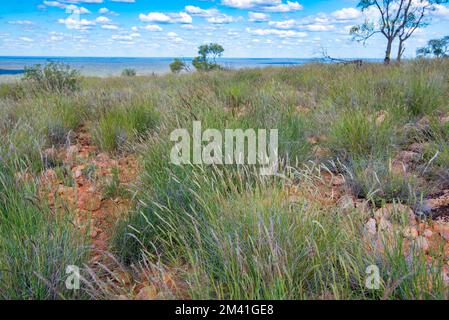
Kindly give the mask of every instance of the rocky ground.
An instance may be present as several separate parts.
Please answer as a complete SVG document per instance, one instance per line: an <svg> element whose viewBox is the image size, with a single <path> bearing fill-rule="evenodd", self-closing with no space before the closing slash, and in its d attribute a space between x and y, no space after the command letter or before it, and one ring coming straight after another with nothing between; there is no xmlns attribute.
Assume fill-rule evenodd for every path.
<svg viewBox="0 0 449 320"><path fill-rule="evenodd" d="M47 158L60 163L59 169L47 169L40 178L40 195L47 198L54 212L63 212L67 206L74 215L74 223L80 231L88 236L91 242L89 266L96 285L96 292L100 291L107 296L122 299L147 299L166 298L172 295L180 296L183 286L177 279L175 271L161 270L155 265L147 264L130 271L123 267L109 254L112 232L117 221L125 217L132 205L132 185L138 180L139 168L137 158L132 155L122 155L112 156L105 153L100 153L85 129L81 128L73 137L72 142L67 146L57 149L48 149L44 153ZM444 190L425 199L423 206L427 214L425 218L406 205L389 203L380 208L374 208L367 201L355 198L348 189L344 176L321 170L309 188L290 187L289 197L292 202L304 197L319 202L325 206L337 206L345 210L362 210L372 216L365 222L365 242L378 252L384 252L388 244L399 234L403 241L403 251L405 255L413 255L418 252L424 253L429 265L436 259L444 259L443 279L449 286L449 189ZM409 167L419 153L412 150L403 150L392 162L392 169L405 175L409 174ZM409 217L406 227L394 219L398 212ZM311 137L309 143L314 144L325 138ZM377 121L382 121L384 115L380 115Z"/></svg>

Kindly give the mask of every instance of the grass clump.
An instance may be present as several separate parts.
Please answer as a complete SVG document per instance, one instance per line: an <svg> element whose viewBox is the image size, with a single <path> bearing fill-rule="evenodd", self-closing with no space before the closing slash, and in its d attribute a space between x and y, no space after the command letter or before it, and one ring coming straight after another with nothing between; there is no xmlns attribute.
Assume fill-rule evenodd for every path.
<svg viewBox="0 0 449 320"><path fill-rule="evenodd" d="M38 202L36 195L36 187L32 181L17 181L17 168L0 163L0 296L4 299L46 299L81 298L83 294L78 291L67 290L65 286L65 268L70 265L76 265L81 267L85 259L85 251L82 239L71 226L69 213L53 215L44 202Z"/></svg>
<svg viewBox="0 0 449 320"><path fill-rule="evenodd" d="M117 107L111 110L106 111L104 114L100 116L98 123L94 123L92 129L94 139L97 145L102 149L106 151L116 151L137 136L144 134L146 131L155 127L157 123L158 115L151 107L147 107L140 104L124 107Z"/></svg>

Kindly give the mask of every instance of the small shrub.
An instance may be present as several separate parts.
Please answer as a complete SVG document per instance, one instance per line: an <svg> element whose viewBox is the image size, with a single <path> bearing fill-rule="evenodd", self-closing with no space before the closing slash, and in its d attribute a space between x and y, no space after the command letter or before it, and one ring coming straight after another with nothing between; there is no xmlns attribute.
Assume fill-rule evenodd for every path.
<svg viewBox="0 0 449 320"><path fill-rule="evenodd" d="M79 89L79 72L68 65L60 63L50 62L44 66L38 65L25 68L25 72L23 80L31 83L38 89L51 92L56 92L60 93L65 92L72 92Z"/></svg>
<svg viewBox="0 0 449 320"><path fill-rule="evenodd" d="M135 69L129 68L127 68L122 71L122 76L125 77L133 77L137 75L137 73Z"/></svg>
<svg viewBox="0 0 449 320"><path fill-rule="evenodd" d="M181 72L181 71L186 69L186 65L182 60L178 59L174 59L174 61L169 65L170 67L171 72L177 74Z"/></svg>

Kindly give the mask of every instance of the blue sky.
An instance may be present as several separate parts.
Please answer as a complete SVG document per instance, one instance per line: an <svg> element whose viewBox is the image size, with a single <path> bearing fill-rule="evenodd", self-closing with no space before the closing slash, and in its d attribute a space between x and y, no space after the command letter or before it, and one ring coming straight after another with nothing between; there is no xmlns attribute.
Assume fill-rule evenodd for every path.
<svg viewBox="0 0 449 320"><path fill-rule="evenodd" d="M9 0L2 2L0 9L0 55L49 56L107 56L130 57L189 57L195 55L198 45L209 42L218 42L225 47L225 57L294 57L298 58L319 57L323 47L331 56L344 57L382 58L386 41L381 36L372 38L365 46L351 41L349 29L352 25L362 22L366 17L375 18L375 12L361 13L356 7L358 0L180 0L159 1L152 0ZM432 24L426 28L418 30L407 44L406 57L414 57L416 49L428 40L449 34L449 6L440 6L431 16Z"/></svg>

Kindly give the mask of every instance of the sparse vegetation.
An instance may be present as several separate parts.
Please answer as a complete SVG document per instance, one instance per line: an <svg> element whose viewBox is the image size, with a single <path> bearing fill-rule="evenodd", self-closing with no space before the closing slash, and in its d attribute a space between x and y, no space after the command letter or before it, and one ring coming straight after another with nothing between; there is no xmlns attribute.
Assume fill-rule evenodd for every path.
<svg viewBox="0 0 449 320"><path fill-rule="evenodd" d="M449 91L448 59L406 61L399 66L388 67L367 63L361 66L324 64L233 71L210 67L217 64L208 54L209 47L200 50L199 69L216 71L174 75L101 79L49 76L42 68L34 68L26 77L28 81L3 85L0 90L0 297L29 299L67 298L134 298L136 287L119 281L117 274L125 274L133 279L152 279L157 298L186 298L186 299L449 299L443 274L447 263L447 241L436 230L433 235L443 242L422 251L423 230L414 238L405 232L412 227L408 209L427 211L422 201L449 188ZM170 163L170 133L177 128L191 128L193 120L201 120L203 128L279 128L280 177L260 177L252 166L179 166ZM79 220L106 215L102 221L116 263L101 262L91 266L96 253L88 250L89 239L96 238L98 225L80 227ZM75 294L64 290L65 266L86 264L96 273L102 263L110 272L102 272L102 277L90 277L88 270L81 269L87 283ZM379 291L365 288L366 266L374 264L380 268L381 280ZM385 206L402 203L389 218L378 216ZM421 217L420 225L431 225L432 213ZM173 290L157 281L170 281L183 290ZM56 181L48 191L43 176ZM109 276L116 279L101 287L101 281ZM125 184L122 175L132 175ZM31 82L36 90L25 90Z"/></svg>
<svg viewBox="0 0 449 320"><path fill-rule="evenodd" d="M80 75L78 71L65 64L50 62L44 66L38 65L25 68L24 81L31 83L36 90L42 90L50 92L58 92L60 93L76 91L79 87L79 79Z"/></svg>

